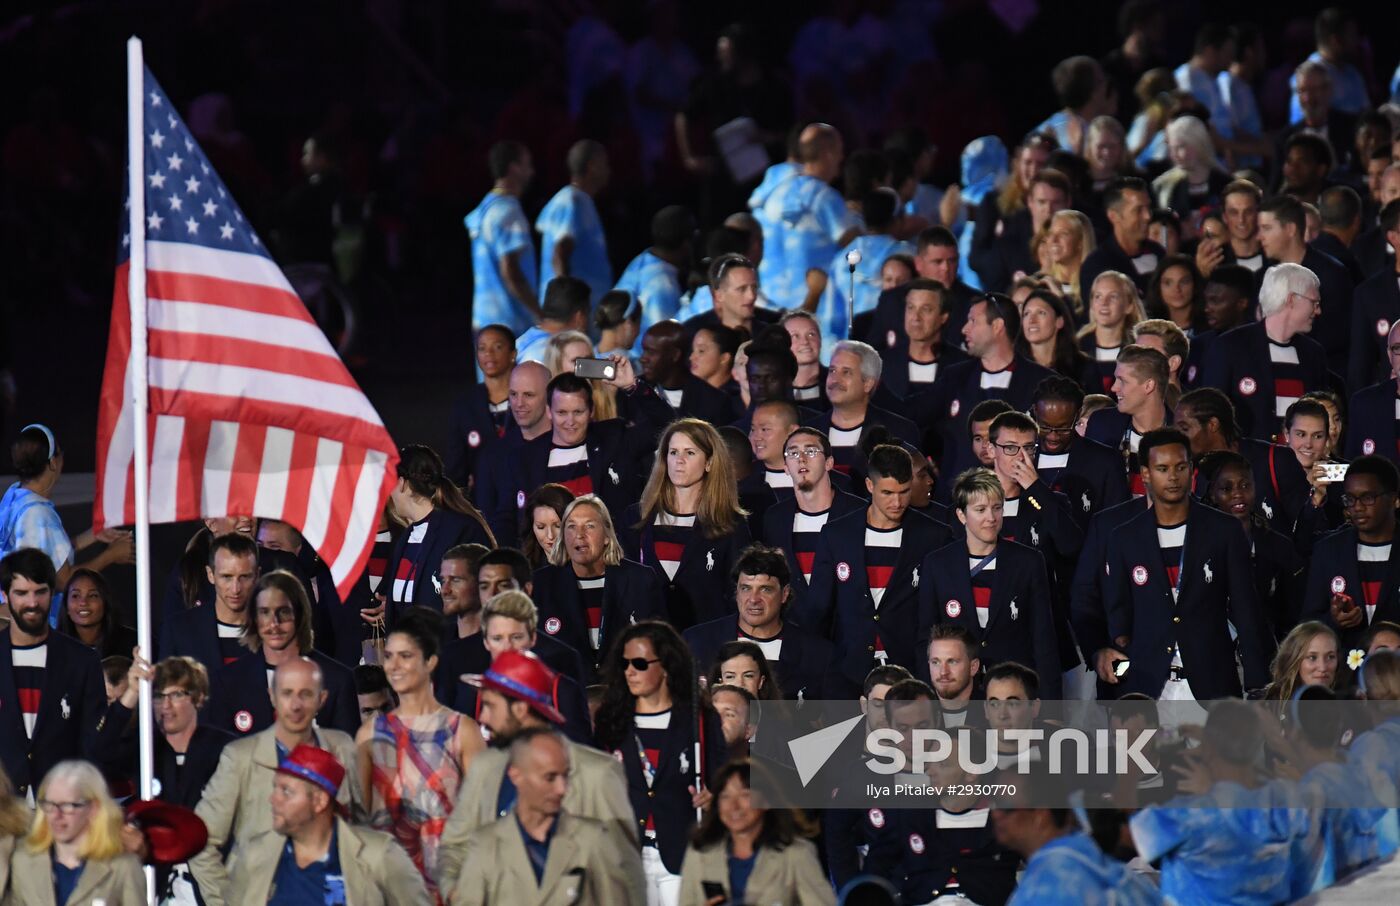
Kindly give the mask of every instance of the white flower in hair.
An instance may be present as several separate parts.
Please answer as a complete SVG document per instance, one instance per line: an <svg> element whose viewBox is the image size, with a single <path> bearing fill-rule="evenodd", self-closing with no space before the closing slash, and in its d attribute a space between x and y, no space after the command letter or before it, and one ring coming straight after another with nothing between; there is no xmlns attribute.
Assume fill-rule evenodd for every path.
<svg viewBox="0 0 1400 906"><path fill-rule="evenodd" d="M1358 670L1361 666L1365 659L1365 652L1360 648L1350 650L1347 656L1347 665L1353 671Z"/></svg>

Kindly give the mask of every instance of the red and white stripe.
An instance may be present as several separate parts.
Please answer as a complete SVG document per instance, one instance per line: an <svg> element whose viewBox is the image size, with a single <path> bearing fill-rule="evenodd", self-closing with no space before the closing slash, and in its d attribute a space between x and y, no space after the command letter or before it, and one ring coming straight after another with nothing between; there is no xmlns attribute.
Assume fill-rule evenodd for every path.
<svg viewBox="0 0 1400 906"><path fill-rule="evenodd" d="M296 527L327 564L343 600L363 570L371 551L382 506L396 478L397 450L382 421L274 262L256 255L155 240L147 241L149 417L147 427L151 453L150 520L159 523L244 514L285 521ZM118 268L98 427L98 481L93 520L97 528L135 523L131 343L131 326L127 301L127 263Z"/></svg>

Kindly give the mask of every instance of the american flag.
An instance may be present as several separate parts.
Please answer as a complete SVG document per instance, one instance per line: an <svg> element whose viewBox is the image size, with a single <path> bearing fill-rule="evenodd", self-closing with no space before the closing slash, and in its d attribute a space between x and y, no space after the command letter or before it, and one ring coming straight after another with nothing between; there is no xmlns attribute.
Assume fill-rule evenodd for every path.
<svg viewBox="0 0 1400 906"><path fill-rule="evenodd" d="M249 515L286 521L297 528L327 564L343 600L361 573L372 548L381 510L396 477L397 451L380 418L263 245L150 71L144 70L144 153L145 221L134 235L124 214L98 428L98 465L94 523L97 528L135 523L131 325L127 296L131 243L145 242L147 262L150 488L150 520L153 524L232 515Z"/></svg>

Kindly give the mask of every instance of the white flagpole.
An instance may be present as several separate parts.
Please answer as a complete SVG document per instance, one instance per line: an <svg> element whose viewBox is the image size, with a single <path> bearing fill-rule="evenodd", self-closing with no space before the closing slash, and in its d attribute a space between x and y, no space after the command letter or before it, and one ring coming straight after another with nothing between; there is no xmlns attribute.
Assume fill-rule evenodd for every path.
<svg viewBox="0 0 1400 906"><path fill-rule="evenodd" d="M149 509L147 315L144 185L144 71L142 42L134 35L127 42L127 106L129 227L130 245L128 284L131 332L132 422L134 433L134 470L136 577L137 599L136 607L138 647L142 656L154 662L152 642L149 530ZM139 746L139 799L153 799L153 761L152 692L150 680L142 680L139 689L138 722ZM154 871L149 865L145 870L148 904L156 903Z"/></svg>

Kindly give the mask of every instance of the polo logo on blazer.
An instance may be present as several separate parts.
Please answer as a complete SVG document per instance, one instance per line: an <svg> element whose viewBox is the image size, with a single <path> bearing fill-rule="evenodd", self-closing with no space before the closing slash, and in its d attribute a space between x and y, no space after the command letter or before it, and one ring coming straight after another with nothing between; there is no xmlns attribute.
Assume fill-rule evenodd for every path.
<svg viewBox="0 0 1400 906"><path fill-rule="evenodd" d="M1030 526L1030 538L1032 545L1038 547L1040 543L1040 536L1035 526Z"/></svg>
<svg viewBox="0 0 1400 906"><path fill-rule="evenodd" d="M706 570L712 572L715 564L714 557L714 550L712 549L706 553Z"/></svg>
<svg viewBox="0 0 1400 906"><path fill-rule="evenodd" d="M918 567L915 567L912 574L911 581L911 586L916 589L919 585L919 571Z"/></svg>
<svg viewBox="0 0 1400 906"><path fill-rule="evenodd" d="M1136 585L1141 586L1146 584L1148 577L1148 572L1145 566L1141 565L1136 565L1133 569L1131 574L1132 580Z"/></svg>
<svg viewBox="0 0 1400 906"><path fill-rule="evenodd" d="M1213 583L1213 573L1211 569L1210 562L1206 561L1203 565L1203 575L1204 581L1208 584Z"/></svg>
<svg viewBox="0 0 1400 906"><path fill-rule="evenodd" d="M60 699L60 711L62 719L67 720L71 718L71 708L68 697L66 694Z"/></svg>
<svg viewBox="0 0 1400 906"><path fill-rule="evenodd" d="M1091 503L1090 498L1087 492L1083 492L1081 496L1081 500L1083 511L1087 513L1091 508Z"/></svg>
<svg viewBox="0 0 1400 906"><path fill-rule="evenodd" d="M1013 597L1010 603L1009 608L1012 621L1017 621L1019 614L1019 610Z"/></svg>
<svg viewBox="0 0 1400 906"><path fill-rule="evenodd" d="M620 478L614 467L609 466L607 473L610 479L615 486L620 484Z"/></svg>
<svg viewBox="0 0 1400 906"><path fill-rule="evenodd" d="M1267 500L1260 501L1260 507L1266 518L1271 520L1273 517L1273 508Z"/></svg>

